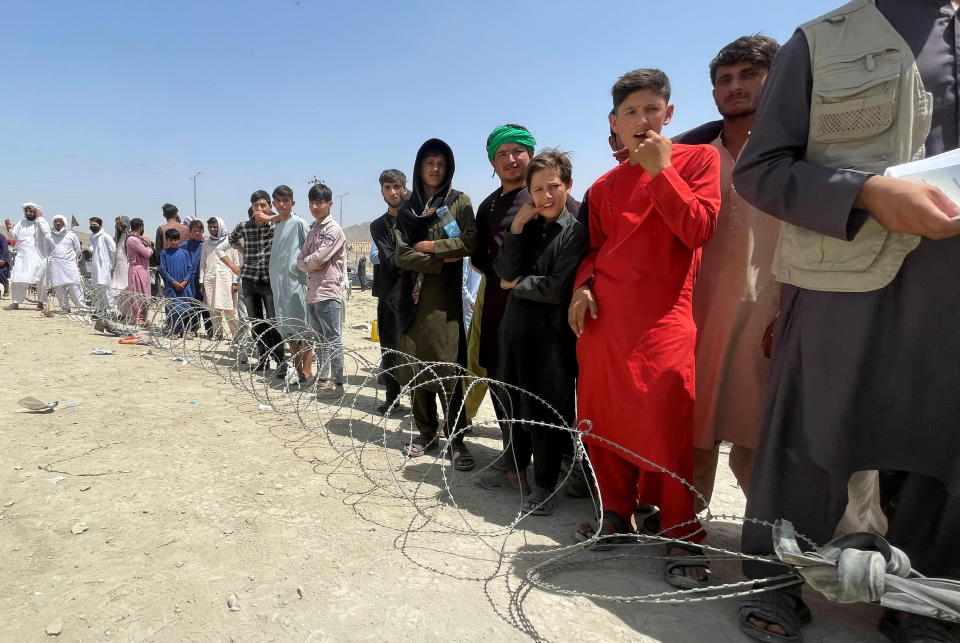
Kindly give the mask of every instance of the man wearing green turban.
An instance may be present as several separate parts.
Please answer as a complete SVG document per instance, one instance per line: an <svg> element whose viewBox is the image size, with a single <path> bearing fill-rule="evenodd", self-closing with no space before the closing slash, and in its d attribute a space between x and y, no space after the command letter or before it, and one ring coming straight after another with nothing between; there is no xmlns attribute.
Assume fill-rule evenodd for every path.
<svg viewBox="0 0 960 643"><path fill-rule="evenodd" d="M504 155L508 154L510 150L500 148L514 144L525 148L527 152L527 163L532 155L536 145L536 141L532 134L522 125L507 124L495 128L488 137L486 146L489 160L494 164L495 172L497 166L494 162L498 152ZM522 163L525 171L526 163ZM522 176L520 180L521 186L523 182Z"/></svg>

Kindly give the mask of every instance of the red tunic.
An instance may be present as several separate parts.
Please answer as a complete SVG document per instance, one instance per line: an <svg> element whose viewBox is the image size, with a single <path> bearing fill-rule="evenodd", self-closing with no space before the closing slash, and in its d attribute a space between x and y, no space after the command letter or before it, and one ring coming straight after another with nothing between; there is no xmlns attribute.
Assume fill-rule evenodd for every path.
<svg viewBox="0 0 960 643"><path fill-rule="evenodd" d="M578 418L592 421L592 432L691 480L691 469L696 329L692 316L692 290L700 262L700 248L715 232L720 202L720 162L717 150L710 145L673 145L672 165L651 180L643 168L624 162L596 181L589 189L590 250L580 264L575 283L578 287L592 279L599 317L593 320L587 312L577 351L580 373L578 387Z"/></svg>

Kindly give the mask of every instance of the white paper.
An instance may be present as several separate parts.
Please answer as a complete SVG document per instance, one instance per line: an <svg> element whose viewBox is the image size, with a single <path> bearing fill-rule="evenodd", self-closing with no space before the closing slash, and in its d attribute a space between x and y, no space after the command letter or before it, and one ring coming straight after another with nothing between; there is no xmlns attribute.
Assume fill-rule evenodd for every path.
<svg viewBox="0 0 960 643"><path fill-rule="evenodd" d="M923 182L938 188L955 204L960 205L960 149L955 149L941 154L916 161L890 167L884 172L885 176L900 178ZM950 217L952 221L960 220L960 215Z"/></svg>

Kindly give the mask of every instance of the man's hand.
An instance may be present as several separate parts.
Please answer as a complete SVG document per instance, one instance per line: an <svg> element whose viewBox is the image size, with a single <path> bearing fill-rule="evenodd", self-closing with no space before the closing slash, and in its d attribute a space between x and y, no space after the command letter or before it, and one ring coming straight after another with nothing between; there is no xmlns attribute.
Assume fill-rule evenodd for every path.
<svg viewBox="0 0 960 643"><path fill-rule="evenodd" d="M538 209L531 203L525 203L520 209L515 216L511 224L511 233L516 235L521 233L524 226L530 221L538 217L539 215Z"/></svg>
<svg viewBox="0 0 960 643"><path fill-rule="evenodd" d="M431 254L435 253L435 241L424 240L416 243L412 246L414 251L422 253Z"/></svg>
<svg viewBox="0 0 960 643"><path fill-rule="evenodd" d="M519 277L511 281L509 281L502 279L500 281L500 285L501 289L508 290L513 289L519 281Z"/></svg>
<svg viewBox="0 0 960 643"><path fill-rule="evenodd" d="M630 150L630 160L632 164L640 164L652 178L671 165L672 141L652 130L647 130L645 139L641 140L638 146Z"/></svg>
<svg viewBox="0 0 960 643"><path fill-rule="evenodd" d="M274 221L277 217L277 215L273 215L267 212L258 211L254 213L254 219L262 223L268 223Z"/></svg>
<svg viewBox="0 0 960 643"><path fill-rule="evenodd" d="M241 272L241 271L240 267L236 264L231 262L228 266L231 270L236 276L240 276Z"/></svg>
<svg viewBox="0 0 960 643"><path fill-rule="evenodd" d="M593 293L589 286L584 285L576 289L573 295L568 312L568 323L577 337L581 337L583 330L585 313L589 310L592 319L598 319L598 308Z"/></svg>
<svg viewBox="0 0 960 643"><path fill-rule="evenodd" d="M173 286L174 290L179 292L183 290L183 287L180 282L175 281L171 281L171 285Z"/></svg>
<svg viewBox="0 0 960 643"><path fill-rule="evenodd" d="M856 207L864 209L889 232L913 234L936 240L950 237L960 234L960 221L950 221L951 217L960 215L960 206L954 203L939 189L921 182L882 176L873 176L865 182L855 202Z"/></svg>
<svg viewBox="0 0 960 643"><path fill-rule="evenodd" d="M6 265L6 261L0 259L0 267L4 266Z"/></svg>

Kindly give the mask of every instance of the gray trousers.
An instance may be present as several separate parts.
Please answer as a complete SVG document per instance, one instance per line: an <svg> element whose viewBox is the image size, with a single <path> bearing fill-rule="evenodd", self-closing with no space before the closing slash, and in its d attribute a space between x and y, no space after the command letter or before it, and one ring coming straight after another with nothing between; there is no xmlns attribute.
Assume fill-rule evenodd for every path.
<svg viewBox="0 0 960 643"><path fill-rule="evenodd" d="M317 333L317 346L315 350L318 361L318 379L322 380L331 379L333 383L342 385L344 382L343 349L341 333L341 323L342 305L340 299L330 299L308 304L308 315L311 328Z"/></svg>

